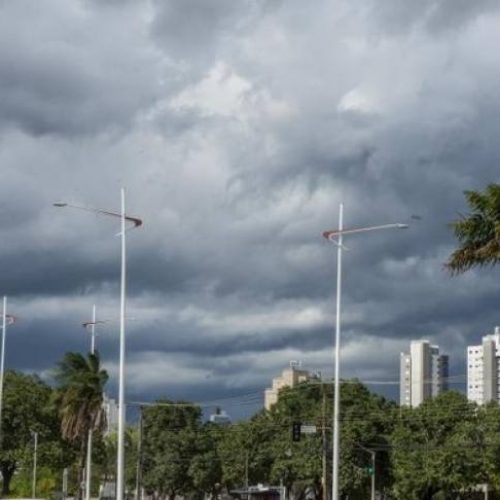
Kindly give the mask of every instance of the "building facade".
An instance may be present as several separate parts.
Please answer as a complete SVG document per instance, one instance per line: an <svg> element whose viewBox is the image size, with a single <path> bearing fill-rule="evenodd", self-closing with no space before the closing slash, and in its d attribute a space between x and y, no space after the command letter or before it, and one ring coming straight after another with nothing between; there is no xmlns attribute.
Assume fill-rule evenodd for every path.
<svg viewBox="0 0 500 500"><path fill-rule="evenodd" d="M301 383L319 379L319 376L308 371L300 369L300 364L292 361L289 368L283 370L282 374L272 380L272 384L270 388L265 389L264 398L264 405L266 410L268 410L277 402L280 390L285 387L294 387Z"/></svg>
<svg viewBox="0 0 500 500"><path fill-rule="evenodd" d="M497 326L493 334L483 336L481 345L468 346L467 351L467 395L469 400L481 404L492 402L500 403L500 327Z"/></svg>
<svg viewBox="0 0 500 500"><path fill-rule="evenodd" d="M103 394L103 407L106 417L106 423L105 436L116 431L118 427L118 416L119 412L117 403L114 399L110 398L105 394Z"/></svg>
<svg viewBox="0 0 500 500"><path fill-rule="evenodd" d="M409 353L401 353L400 358L400 404L406 406L418 407L424 400L434 397L448 389L448 372L449 360L447 355L443 355L439 353L439 347L435 345L431 345L428 340L411 341Z"/></svg>

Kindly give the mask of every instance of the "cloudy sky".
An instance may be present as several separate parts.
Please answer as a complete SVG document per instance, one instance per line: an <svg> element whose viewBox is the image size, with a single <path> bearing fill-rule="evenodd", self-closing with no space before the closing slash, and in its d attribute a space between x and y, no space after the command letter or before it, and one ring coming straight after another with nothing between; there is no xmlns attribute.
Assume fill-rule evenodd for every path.
<svg viewBox="0 0 500 500"><path fill-rule="evenodd" d="M96 302L99 317L112 320L99 330L98 345L111 376L110 392L115 394L118 352L119 246L116 221L82 212L52 208L51 203L61 200L108 209L119 209L121 185L127 189L127 212L144 218L144 227L128 234L129 269L127 400L142 401L164 396L206 401L218 400L235 415L251 412L260 405L262 390L292 359L331 378L335 287L335 248L320 237L322 231L336 226L339 202L344 201L346 226L412 221L408 231L378 232L348 239L344 262L342 371L347 376L390 384L371 388L396 393L399 354L413 338L430 338L451 355L452 373L464 384L466 347L500 324L498 271L485 270L451 278L442 267L455 242L446 224L466 209L462 192L498 181L500 92L500 4L494 0L422 0L418 2L352 0L5 0L0 3L0 244L1 292L9 295L9 311L20 318L7 337L7 366L47 376L64 351L88 349L88 337L81 327Z"/></svg>

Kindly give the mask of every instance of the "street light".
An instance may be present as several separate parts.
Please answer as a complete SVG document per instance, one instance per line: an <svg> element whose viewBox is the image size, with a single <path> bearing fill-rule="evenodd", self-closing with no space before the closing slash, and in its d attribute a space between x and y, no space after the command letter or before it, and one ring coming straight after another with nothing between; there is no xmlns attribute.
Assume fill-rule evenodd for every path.
<svg viewBox="0 0 500 500"><path fill-rule="evenodd" d="M82 323L82 327L86 329L89 329L91 334L91 346L90 350L91 354L95 354L95 336L96 338L95 327L96 325L108 323L107 322L106 320L96 320L96 305L93 305L92 314L92 320L87 322Z"/></svg>
<svg viewBox="0 0 500 500"><path fill-rule="evenodd" d="M2 444L3 436L1 427L2 421L3 397L4 373L5 353L5 349L7 326L13 324L16 319L14 316L7 314L7 298L5 295L3 298L2 327L1 349L0 358L0 444Z"/></svg>
<svg viewBox="0 0 500 500"><path fill-rule="evenodd" d="M142 219L135 217L127 216L125 212L125 191L123 187L121 190L121 211L120 213L82 206L74 205L64 202L59 202L52 204L56 207L63 208L67 207L77 209L108 216L120 218L121 222L121 269L120 292L120 349L119 372L119 404L118 427L117 465L116 488L116 500L122 500L124 495L124 448L125 426L125 317L126 279L126 222L133 222L133 229L142 226Z"/></svg>
<svg viewBox="0 0 500 500"><path fill-rule="evenodd" d="M341 203L339 207L339 224L338 229L325 231L323 233L323 237L330 241L335 242L337 246L337 267L336 300L335 350L334 359L335 360L334 389L333 428L333 461L332 484L332 500L339 500L339 482L338 478L339 466L339 443L340 421L339 417L340 403L340 333L341 285L342 260L343 240L344 235L360 233L386 229L405 229L409 225L401 223L395 223L349 229L343 229L343 204Z"/></svg>
<svg viewBox="0 0 500 500"><path fill-rule="evenodd" d="M88 437L87 450L86 477L86 500L90 500L91 496L91 476L92 454L92 437L93 433L92 429L89 429ZM91 337L91 345L90 350L91 354L95 354L95 326L98 324L104 324L106 321L96 321L96 306L94 303L92 311L92 320L84 323L81 325L86 329L90 329Z"/></svg>

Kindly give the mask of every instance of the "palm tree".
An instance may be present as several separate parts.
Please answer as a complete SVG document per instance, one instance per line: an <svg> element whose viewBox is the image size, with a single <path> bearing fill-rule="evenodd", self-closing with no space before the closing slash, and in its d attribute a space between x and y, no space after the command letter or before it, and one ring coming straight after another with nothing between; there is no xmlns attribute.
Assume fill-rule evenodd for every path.
<svg viewBox="0 0 500 500"><path fill-rule="evenodd" d="M460 274L474 267L481 267L487 265L494 265L500 262L500 184L489 184L483 192L477 191L466 191L465 196L472 212L466 216L462 215L460 219L451 224L452 229L460 244L459 248L454 251L450 256L446 266L453 274Z"/></svg>
<svg viewBox="0 0 500 500"><path fill-rule="evenodd" d="M68 352L58 364L58 368L55 377L58 384L58 389L56 395L56 400L61 420L61 431L63 438L78 446L80 451L79 472L79 484L83 484L85 462L87 449L87 438L89 431L102 432L105 426L105 413L103 407L103 391L108 378L107 372L100 367L99 353L90 354L86 357L79 353ZM78 498L81 498L82 492L80 487L78 493Z"/></svg>

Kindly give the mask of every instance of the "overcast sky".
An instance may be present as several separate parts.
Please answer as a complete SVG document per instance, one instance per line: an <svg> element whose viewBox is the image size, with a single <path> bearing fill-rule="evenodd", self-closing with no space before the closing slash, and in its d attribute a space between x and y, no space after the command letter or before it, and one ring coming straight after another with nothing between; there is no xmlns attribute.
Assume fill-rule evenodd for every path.
<svg viewBox="0 0 500 500"><path fill-rule="evenodd" d="M411 221L409 230L373 233L349 238L344 260L342 373L368 381L397 381L400 352L415 338L430 338L451 356L452 375L465 382L465 348L499 324L499 273L488 269L451 278L442 267L455 243L447 224L466 208L462 192L499 181L500 131L500 3L495 0L422 0L417 2L352 0L5 0L0 3L0 244L1 292L9 295L9 311L19 317L7 340L7 366L47 376L65 351L88 349L88 337L81 326L97 303L99 318L114 320L99 329L98 346L111 375L110 394L116 394L120 254L117 221L82 212L52 208L51 203L61 200L108 209L119 209L121 185L127 189L127 212L144 218L144 227L128 233L128 263L127 400L134 401L166 396L204 401L223 399L222 405L235 414L249 413L260 405L262 390L292 359L331 378L335 288L335 247L321 238L321 231L336 227L339 202L345 203L345 226ZM370 386L386 393L397 386Z"/></svg>

